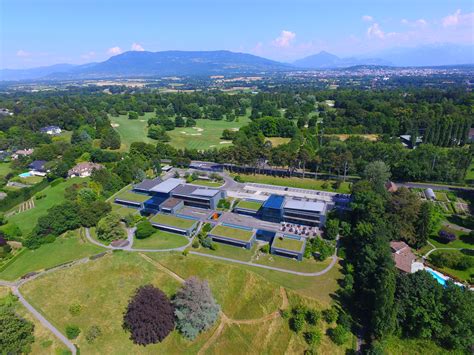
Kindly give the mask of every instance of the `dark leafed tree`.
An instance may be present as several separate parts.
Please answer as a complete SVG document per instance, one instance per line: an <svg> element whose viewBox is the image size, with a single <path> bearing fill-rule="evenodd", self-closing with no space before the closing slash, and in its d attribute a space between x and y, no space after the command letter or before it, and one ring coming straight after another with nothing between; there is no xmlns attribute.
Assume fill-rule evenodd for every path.
<svg viewBox="0 0 474 355"><path fill-rule="evenodd" d="M135 294L131 299L126 310L124 317L123 327L131 333L130 338L135 343L143 346L156 343L163 341L174 328L175 324L174 317L174 308L167 296L159 289L151 285L146 285L138 288Z"/></svg>
<svg viewBox="0 0 474 355"><path fill-rule="evenodd" d="M199 333L211 327L217 319L219 314L220 308L213 297L207 281L202 281L195 277L190 277L185 283L182 289L178 291L174 303L176 309L175 313L177 320L177 327L184 336L190 339L194 339Z"/></svg>

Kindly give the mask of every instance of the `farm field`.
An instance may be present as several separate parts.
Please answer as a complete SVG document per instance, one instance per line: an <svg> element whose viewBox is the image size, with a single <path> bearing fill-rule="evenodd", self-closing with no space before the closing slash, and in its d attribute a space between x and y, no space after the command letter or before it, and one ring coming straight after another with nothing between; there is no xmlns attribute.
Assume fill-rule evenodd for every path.
<svg viewBox="0 0 474 355"><path fill-rule="evenodd" d="M68 324L77 324L82 331L77 339L77 343L83 353L132 353L137 354L150 353L195 353L206 344L207 349L206 353L240 352L243 348L242 342L247 343L244 348L259 349L263 351L262 334L278 334L278 342L273 346L278 346L280 351L303 352L306 346L302 337L291 332L287 321L280 318L255 324L243 325L224 325L224 332L208 343L207 342L218 326L198 336L194 341L186 341L174 330L162 343L144 347L133 345L128 335L122 328L122 315L130 296L138 286L149 283L158 287L171 297L177 290L180 283L154 264L146 260L138 253L117 252L87 263L45 275L22 286L21 290L27 300L38 309L59 329L63 331ZM278 310L283 303L281 292L279 285L268 281L253 272L229 265L219 264L189 256L185 257L176 253L150 253L146 255L185 279L195 275L209 281L213 293L226 316L233 319L256 319L270 314ZM92 345L85 340L83 332L93 325L100 326L102 334ZM324 335L320 348L341 355L349 345L337 347ZM287 292L291 304L303 302L321 310L321 303ZM81 305L81 313L73 317L68 310L72 303ZM237 336L227 336L228 331ZM267 343L271 340L272 336L267 336ZM51 294L52 286L56 291ZM215 272L217 266L220 272Z"/></svg>
<svg viewBox="0 0 474 355"><path fill-rule="evenodd" d="M144 239L140 239L134 238L133 248L142 249L167 249L176 248L184 246L188 243L188 239L182 235L170 233L164 231L158 230L149 237Z"/></svg>
<svg viewBox="0 0 474 355"><path fill-rule="evenodd" d="M238 117L236 121L230 122L223 120L197 119L195 127L178 127L173 130L168 132L171 138L169 144L176 148L182 148L202 150L212 148L219 148L227 146L232 143L221 139L221 136L224 129L232 129L237 130L241 127L249 123L250 119L246 117Z"/></svg>
<svg viewBox="0 0 474 355"><path fill-rule="evenodd" d="M14 214L7 219L8 223L15 223L21 230L24 235L30 233L36 225L38 218L46 214L48 209L55 205L62 203L65 199L64 194L65 189L73 184L87 181L87 178L83 179L84 178L72 178L60 183L55 186L49 186L40 192L46 196L39 200L34 200L35 207L23 212Z"/></svg>
<svg viewBox="0 0 474 355"><path fill-rule="evenodd" d="M105 250L105 249L87 242L80 237L78 231L74 231L58 238L53 243L43 244L40 248L32 250L28 249L12 259L11 263L8 263L4 270L0 271L0 279L9 280L15 280L30 272L37 271L71 261L99 253Z"/></svg>
<svg viewBox="0 0 474 355"><path fill-rule="evenodd" d="M59 354L66 350L62 343L46 328L34 317L29 312L19 301L14 301L12 306L17 314L34 324L34 334L35 340L31 346L31 354ZM10 295L10 289L6 287L0 287L0 306L4 303L11 304L13 296Z"/></svg>
<svg viewBox="0 0 474 355"><path fill-rule="evenodd" d="M334 192L346 193L350 193L350 187L352 185L348 182L342 182L340 187L336 190L331 186L334 181L324 180L318 180L306 178L291 177L291 178L269 176L267 175L253 175L239 174L240 177L243 182L258 183L275 185L280 186L285 186L297 188L318 190ZM232 174L232 176L236 176L237 174ZM322 186L326 184L329 186Z"/></svg>

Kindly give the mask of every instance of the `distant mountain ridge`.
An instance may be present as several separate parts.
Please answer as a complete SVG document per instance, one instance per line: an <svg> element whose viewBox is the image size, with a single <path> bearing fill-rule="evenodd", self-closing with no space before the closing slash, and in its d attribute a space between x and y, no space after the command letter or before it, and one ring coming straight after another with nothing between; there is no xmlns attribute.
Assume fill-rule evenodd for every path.
<svg viewBox="0 0 474 355"><path fill-rule="evenodd" d="M389 66L393 64L390 61L378 58L359 58L353 57L345 58L341 58L333 54L329 53L325 51L322 51L317 54L313 55L294 61L292 64L296 66L301 68L312 69L328 69L343 68L364 65Z"/></svg>
<svg viewBox="0 0 474 355"><path fill-rule="evenodd" d="M342 58L324 51L298 60L290 64L276 61L250 54L233 52L224 50L216 51L163 51L159 52L131 51L114 56L102 62L81 65L63 64L21 70L7 69L0 70L0 81L30 80L85 79L141 77L180 76L198 76L244 74L255 74L269 72L320 69L335 69L368 66L384 67L388 66L407 67L419 67L461 65L474 63L474 45L464 46L446 44L425 46L413 48L397 48L381 52L365 57L350 57Z"/></svg>

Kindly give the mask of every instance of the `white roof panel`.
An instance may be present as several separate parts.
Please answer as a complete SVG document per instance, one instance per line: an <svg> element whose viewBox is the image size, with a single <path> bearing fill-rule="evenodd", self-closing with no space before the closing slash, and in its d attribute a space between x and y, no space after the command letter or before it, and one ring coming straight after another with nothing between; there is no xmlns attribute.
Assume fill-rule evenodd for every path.
<svg viewBox="0 0 474 355"><path fill-rule="evenodd" d="M185 181L181 179L173 178L169 178L171 179L166 180L159 184L153 187L150 191L161 193L168 193L178 186L184 183Z"/></svg>
<svg viewBox="0 0 474 355"><path fill-rule="evenodd" d="M197 189L191 193L191 195L200 196L212 197L219 193L219 190L213 189L203 189L199 188Z"/></svg>
<svg viewBox="0 0 474 355"><path fill-rule="evenodd" d="M291 199L287 199L284 204L284 208L301 210L319 212L323 212L325 208L325 204L324 202L312 201L306 201Z"/></svg>

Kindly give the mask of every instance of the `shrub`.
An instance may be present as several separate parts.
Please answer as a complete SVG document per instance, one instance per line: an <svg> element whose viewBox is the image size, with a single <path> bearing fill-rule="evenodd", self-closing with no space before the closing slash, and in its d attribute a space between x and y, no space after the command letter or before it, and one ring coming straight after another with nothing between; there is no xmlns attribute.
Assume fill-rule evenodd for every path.
<svg viewBox="0 0 474 355"><path fill-rule="evenodd" d="M212 242L210 246L210 249L214 251L218 249L218 247L217 243Z"/></svg>
<svg viewBox="0 0 474 355"><path fill-rule="evenodd" d="M102 335L102 332L99 326L94 325L90 327L89 328L86 333L85 336L86 339L89 344L93 343L96 339Z"/></svg>
<svg viewBox="0 0 474 355"><path fill-rule="evenodd" d="M144 220L146 221L139 222L137 225L136 232L135 230L135 235L137 239L144 239L150 237L155 231L155 229L152 225L148 220Z"/></svg>
<svg viewBox="0 0 474 355"><path fill-rule="evenodd" d="M335 344L340 345L344 344L348 339L349 337L349 333L343 326L339 325L338 325L334 328L332 328L328 330L328 334L331 339Z"/></svg>
<svg viewBox="0 0 474 355"><path fill-rule="evenodd" d="M211 231L212 229L212 225L209 223L205 223L202 228L202 231L205 233L207 233Z"/></svg>
<svg viewBox="0 0 474 355"><path fill-rule="evenodd" d="M183 256L187 256L189 252L188 250L183 250L182 253Z"/></svg>
<svg viewBox="0 0 474 355"><path fill-rule="evenodd" d="M316 325L319 320L321 315L319 311L314 309L308 309L306 312L306 319L308 323L312 325Z"/></svg>
<svg viewBox="0 0 474 355"><path fill-rule="evenodd" d="M270 252L270 245L268 244L264 244L266 245L263 245L260 249L261 252L267 254Z"/></svg>
<svg viewBox="0 0 474 355"><path fill-rule="evenodd" d="M289 319L289 318L291 315L290 311L288 310L282 310L281 309L280 314L283 319Z"/></svg>
<svg viewBox="0 0 474 355"><path fill-rule="evenodd" d="M325 310L322 313L324 320L329 324L337 321L338 317L338 312L337 308L333 307L330 308Z"/></svg>
<svg viewBox="0 0 474 355"><path fill-rule="evenodd" d="M202 281L195 277L192 277L185 282L183 286L176 295L174 302L176 319L177 319L177 328L187 339L194 340L199 333L210 328L218 318L220 309L213 297L207 281Z"/></svg>
<svg viewBox="0 0 474 355"><path fill-rule="evenodd" d="M66 334L67 338L71 340L77 338L81 332L79 327L76 325L69 325L67 326L66 327Z"/></svg>
<svg viewBox="0 0 474 355"><path fill-rule="evenodd" d="M132 297L127 307L124 317L123 325L124 329L130 332L130 338L135 344L142 345L157 343L163 341L174 328L175 324L174 317L174 308L167 296L159 289L151 285L146 285L138 288L136 292Z"/></svg>
<svg viewBox="0 0 474 355"><path fill-rule="evenodd" d="M69 308L69 312L72 316L76 316L80 314L82 308L80 304L72 304Z"/></svg>
<svg viewBox="0 0 474 355"><path fill-rule="evenodd" d="M198 248L200 244L199 239L195 238L193 241L192 246L194 248Z"/></svg>
<svg viewBox="0 0 474 355"><path fill-rule="evenodd" d="M241 183L242 183L244 182L242 178L238 175L234 177L234 181Z"/></svg>
<svg viewBox="0 0 474 355"><path fill-rule="evenodd" d="M440 242L445 243L447 243L446 244L455 240L456 238L455 234L450 232L446 230L440 230L439 235L438 234Z"/></svg>
<svg viewBox="0 0 474 355"><path fill-rule="evenodd" d="M292 330L296 333L300 333L302 330L304 326L305 322L305 317L304 313L296 313L290 320L289 326L290 324L290 329Z"/></svg>
<svg viewBox="0 0 474 355"><path fill-rule="evenodd" d="M200 239L201 245L205 248L209 248L210 250L212 243L213 245L212 239L210 237L207 237Z"/></svg>
<svg viewBox="0 0 474 355"><path fill-rule="evenodd" d="M303 335L305 340L308 345L312 346L320 343L322 337L320 332L315 330L311 330L304 333L304 335Z"/></svg>

